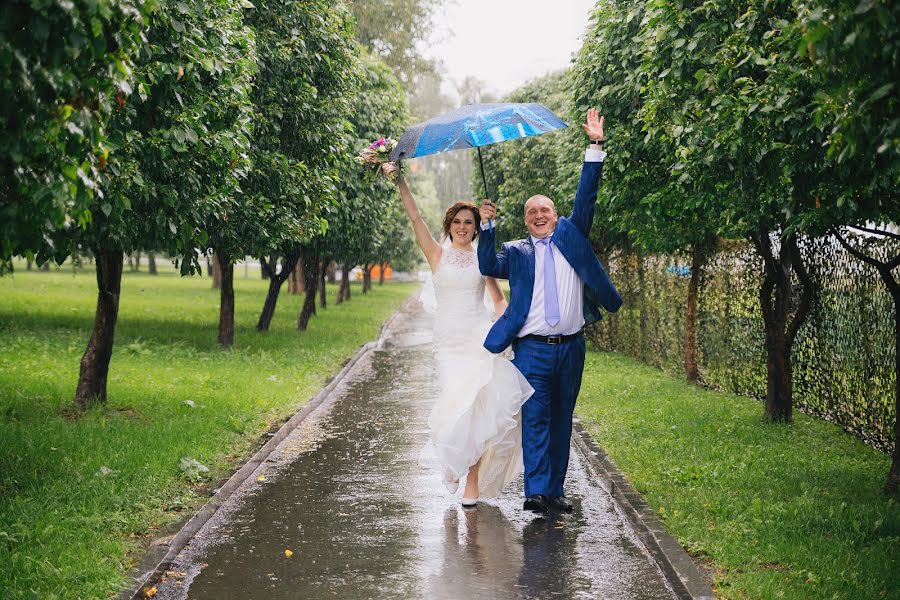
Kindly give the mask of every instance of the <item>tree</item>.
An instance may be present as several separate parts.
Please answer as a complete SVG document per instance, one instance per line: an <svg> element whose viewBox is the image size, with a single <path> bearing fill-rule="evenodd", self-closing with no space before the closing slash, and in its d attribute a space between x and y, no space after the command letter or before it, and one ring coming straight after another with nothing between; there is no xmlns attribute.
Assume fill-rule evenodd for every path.
<svg viewBox="0 0 900 600"><path fill-rule="evenodd" d="M891 3L875 1L858 3L835 0L818 0L814 3L801 4L799 21L793 25L800 55L808 60L817 82L818 89L813 102L815 119L830 126L826 142L827 166L832 176L816 185L816 206L802 215L804 229L816 233L831 232L848 252L877 271L894 301L895 339L895 401L894 452L884 488L896 494L900 488L900 283L894 273L900 262L900 254L881 259L867 249L874 233L900 240L895 227L900 210L900 140L897 134L900 99L896 93L897 73L900 68L900 25L896 8ZM862 244L853 244L842 226L870 235Z"/></svg>
<svg viewBox="0 0 900 600"><path fill-rule="evenodd" d="M97 196L100 173L107 161L106 126L112 112L131 93L133 58L140 46L154 1L134 0L47 2L12 0L4 5L0 22L0 173L0 263L18 254L29 256L43 250L41 263L50 255L44 236L74 226L89 226L93 214L91 208Z"/></svg>
<svg viewBox="0 0 900 600"><path fill-rule="evenodd" d="M325 211L334 201L337 166L348 151L345 141L358 67L350 17L341 4L334 5L326 0L277 2L273 0L263 0L252 13L251 24L256 29L261 64L254 92L254 114L253 170L242 188L246 196L250 197L267 229L267 234L258 237L251 255L259 256L283 257L281 270L270 278L270 287L257 327L260 332L268 329L281 287L299 260L306 260L300 246L326 231Z"/></svg>
<svg viewBox="0 0 900 600"><path fill-rule="evenodd" d="M642 3L618 4L604 2L599 5L592 28L573 68L572 83L574 106L573 118L591 106L599 106L609 118L612 158L606 174L614 181L602 188L599 215L604 222L607 240L601 247L614 240L617 245L633 247L643 253L688 253L693 258L685 312L684 359L685 374L688 381L698 381L696 338L696 311L700 277L705 260L717 234L717 211L716 194L671 174L678 159L678 143L668 130L658 127L651 112L656 107L647 103L645 90L652 85L646 64L645 47L650 8Z"/></svg>
<svg viewBox="0 0 900 600"><path fill-rule="evenodd" d="M394 188L383 178L365 177L361 167L352 159L357 151L377 139L403 127L407 119L402 87L386 65L379 59L364 52L361 60L360 85L353 110L349 115L353 131L347 141L348 150L341 166L338 188L338 203L327 210L328 232L310 252L316 252L322 263L333 259L343 264L344 277L355 264L371 265L385 261L389 246L400 252L409 239L397 234L398 223ZM339 298L342 302L346 286L342 286Z"/></svg>
<svg viewBox="0 0 900 600"><path fill-rule="evenodd" d="M153 14L145 45L141 49L135 64L135 94L123 102L110 124L107 145L111 152L94 201L90 208L94 216L89 227L74 228L57 238L55 247L60 256L79 244L91 248L97 261L98 301L94 330L83 358L75 400L80 405L106 400L106 381L116 325L123 253L146 247L159 248L179 260L184 275L199 270L198 251L210 240L206 228L210 213L226 218L235 205L238 178L246 174L250 108L249 91L255 53L250 32L242 24L242 8L224 0L213 2L198 0L167 5Z"/></svg>
<svg viewBox="0 0 900 600"><path fill-rule="evenodd" d="M422 47L428 40L434 28L436 11L443 5L443 0L385 0L376 3L365 0L350 0L350 9L356 21L356 38L368 51L382 59L393 71L405 89L412 90L416 89L417 77L426 76L436 72L434 61L425 58Z"/></svg>
<svg viewBox="0 0 900 600"><path fill-rule="evenodd" d="M733 4L724 1L678 5L650 4L642 33L642 68L646 82L643 114L650 137L675 140L678 161L671 167L671 177L707 193L701 197L714 198L719 208L705 213L715 218L717 232L729 237L746 237L754 243L764 265L760 295L767 355L766 418L775 421L790 421L792 408L791 346L810 309L814 291L797 244L799 215L814 205L812 183L828 175L824 168L824 127L813 119L809 108L816 89L808 67L796 57L796 30L788 26L797 18L796 7L789 2L743 4L735 20ZM795 293L792 277L798 280L800 294Z"/></svg>

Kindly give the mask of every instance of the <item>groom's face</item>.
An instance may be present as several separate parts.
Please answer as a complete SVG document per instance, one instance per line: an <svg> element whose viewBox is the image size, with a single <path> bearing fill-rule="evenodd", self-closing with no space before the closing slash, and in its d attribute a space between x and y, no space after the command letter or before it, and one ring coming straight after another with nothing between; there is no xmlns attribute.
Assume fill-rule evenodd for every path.
<svg viewBox="0 0 900 600"><path fill-rule="evenodd" d="M525 223L530 235L538 239L542 239L547 237L553 233L558 219L553 201L548 197L541 195L537 195L528 199L525 204Z"/></svg>

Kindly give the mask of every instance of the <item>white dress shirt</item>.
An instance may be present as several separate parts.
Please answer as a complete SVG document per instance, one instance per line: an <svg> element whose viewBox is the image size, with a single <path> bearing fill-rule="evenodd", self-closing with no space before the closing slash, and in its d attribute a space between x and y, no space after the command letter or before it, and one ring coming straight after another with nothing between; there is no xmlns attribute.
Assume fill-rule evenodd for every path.
<svg viewBox="0 0 900 600"><path fill-rule="evenodd" d="M555 326L550 326L545 319L544 294L544 262L547 245L537 243L538 239L531 236L531 241L534 245L535 263L535 278L531 306L526 320L517 337L533 334L545 336L554 335L565 335L576 333L584 326L583 307L583 282L563 256L551 239L549 249L553 252L560 320Z"/></svg>
<svg viewBox="0 0 900 600"><path fill-rule="evenodd" d="M549 249L553 252L560 320L555 326L548 325L545 319L544 304L544 258L548 247L544 244L538 244L537 239L531 236L531 241L534 246L535 258L535 279L530 310L525 323L518 333L518 337L532 334L539 335L567 335L575 333L584 326L583 305L583 282L553 242L549 243ZM603 162L607 153L598 149L588 148L585 153L585 162ZM494 224L492 220L482 225L482 229L494 228Z"/></svg>

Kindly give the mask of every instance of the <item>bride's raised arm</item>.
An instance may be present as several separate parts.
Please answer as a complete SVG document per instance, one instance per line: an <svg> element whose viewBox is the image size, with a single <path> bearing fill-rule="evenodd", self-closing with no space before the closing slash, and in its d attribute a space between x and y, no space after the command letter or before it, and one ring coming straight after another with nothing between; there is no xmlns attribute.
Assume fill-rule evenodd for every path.
<svg viewBox="0 0 900 600"><path fill-rule="evenodd" d="M404 178L400 174L397 184L404 208L411 221L417 242L424 254L433 273L436 270L442 251L440 244L434 239L421 214L414 198Z"/></svg>

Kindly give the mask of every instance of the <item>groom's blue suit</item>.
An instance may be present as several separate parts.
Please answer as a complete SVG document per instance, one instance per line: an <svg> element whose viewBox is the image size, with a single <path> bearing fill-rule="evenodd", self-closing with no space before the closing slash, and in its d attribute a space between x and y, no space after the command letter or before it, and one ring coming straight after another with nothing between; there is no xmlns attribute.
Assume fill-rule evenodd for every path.
<svg viewBox="0 0 900 600"><path fill-rule="evenodd" d="M568 463L573 410L580 387L584 363L585 345L583 336L557 345L518 337L531 308L535 277L535 250L530 238L504 243L500 251L496 252L496 230L492 227L481 232L478 244L479 267L483 275L510 280L510 305L488 333L484 345L492 353L500 352L512 344L515 355L514 363L536 391L523 407L522 415L526 497L538 494L553 498L564 496L563 485ZM589 324L600 318L599 306L613 313L621 306L622 300L593 251L588 238L602 172L603 162L584 162L571 217L560 217L552 236L552 241L583 283L585 324Z"/></svg>

